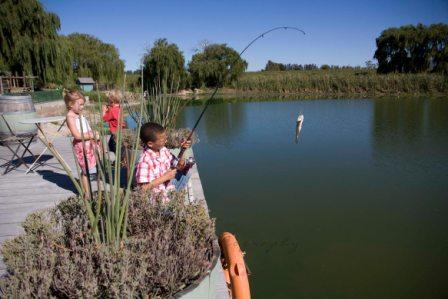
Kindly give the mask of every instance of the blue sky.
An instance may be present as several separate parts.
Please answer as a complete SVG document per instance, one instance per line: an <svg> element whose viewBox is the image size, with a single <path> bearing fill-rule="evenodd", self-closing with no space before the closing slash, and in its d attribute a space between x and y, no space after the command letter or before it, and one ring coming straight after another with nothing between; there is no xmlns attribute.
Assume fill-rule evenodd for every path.
<svg viewBox="0 0 448 299"><path fill-rule="evenodd" d="M302 29L308 34L304 36L294 31L277 31L256 42L242 57L249 63L248 71L263 69L268 60L285 63L304 63L347 65L364 65L365 61L372 60L375 49L375 40L385 28L421 23L426 25L439 22L448 23L448 1L433 0L417 1L365 1L361 0L329 1L314 0L310 1L223 1L168 1L90 1L74 0L68 1L46 0L41 2L47 10L56 13L61 19L61 34L79 32L93 35L105 42L114 44L119 50L121 58L125 60L126 69L139 69L140 59L146 48L150 47L157 38L163 37L178 45L188 62L200 41L205 39L213 43L225 43L239 52L257 35L273 27L282 26L294 26Z"/></svg>

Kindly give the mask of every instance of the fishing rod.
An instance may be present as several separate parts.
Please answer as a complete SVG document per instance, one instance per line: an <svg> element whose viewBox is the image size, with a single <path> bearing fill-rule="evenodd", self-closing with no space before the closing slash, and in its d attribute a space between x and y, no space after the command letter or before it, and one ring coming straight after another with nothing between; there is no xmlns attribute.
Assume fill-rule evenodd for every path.
<svg viewBox="0 0 448 299"><path fill-rule="evenodd" d="M271 33L271 32L284 29L285 30L292 30L297 31L305 35L306 33L302 30L296 27L286 26L282 26L278 27L275 27L268 30L260 34L249 43L239 54L240 58L244 52L254 44L257 40L262 38L267 34ZM191 140L193 134L206 111L212 99L213 99L217 92L219 88L219 84L218 83L209 99L206 100L204 107L196 122L186 140L186 141ZM183 156L186 150L186 148L182 147L177 157L177 160L180 160ZM228 67L230 68L230 64Z"/></svg>

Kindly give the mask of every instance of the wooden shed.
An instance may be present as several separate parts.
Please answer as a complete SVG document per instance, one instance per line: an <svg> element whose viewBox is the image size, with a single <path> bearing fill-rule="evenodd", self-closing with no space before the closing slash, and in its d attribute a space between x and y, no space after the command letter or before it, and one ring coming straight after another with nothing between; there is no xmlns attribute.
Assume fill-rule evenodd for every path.
<svg viewBox="0 0 448 299"><path fill-rule="evenodd" d="M77 80L77 84L83 91L88 92L92 91L94 88L95 81L90 77L79 77Z"/></svg>

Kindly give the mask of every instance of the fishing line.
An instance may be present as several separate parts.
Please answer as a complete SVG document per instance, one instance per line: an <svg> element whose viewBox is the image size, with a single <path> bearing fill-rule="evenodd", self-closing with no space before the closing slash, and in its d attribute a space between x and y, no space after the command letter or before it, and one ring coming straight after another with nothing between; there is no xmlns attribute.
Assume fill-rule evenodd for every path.
<svg viewBox="0 0 448 299"><path fill-rule="evenodd" d="M264 32L260 34L249 43L239 54L240 58L244 52L249 48L259 39L264 38L264 36L274 31L283 29L286 30L292 30L297 31L305 35L306 33L302 30L296 27L286 26L283 26L279 27L275 27ZM192 136L198 125L209 105L211 101L214 97L219 89L219 85L218 83L215 89L209 99L206 100L204 107L195 124L189 135L186 140L191 140ZM186 150L185 148L181 148L177 158L179 161L183 156L183 155Z"/></svg>

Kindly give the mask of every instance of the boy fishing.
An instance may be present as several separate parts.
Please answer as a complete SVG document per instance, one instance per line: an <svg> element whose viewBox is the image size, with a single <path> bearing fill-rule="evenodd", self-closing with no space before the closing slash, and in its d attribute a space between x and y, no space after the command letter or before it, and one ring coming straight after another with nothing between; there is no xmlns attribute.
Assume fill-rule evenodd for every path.
<svg viewBox="0 0 448 299"><path fill-rule="evenodd" d="M172 162L175 158L165 146L167 139L166 131L164 127L156 123L149 122L144 124L141 128L140 133L140 138L144 146L136 168L136 180L139 187L144 190L151 189L156 195L161 195L165 202L169 200L167 196L169 191L180 190L185 187L185 181L179 181L173 180L183 171L188 167L183 158L178 161L175 169ZM182 148L186 149L191 146L191 141L186 140L182 144Z"/></svg>

